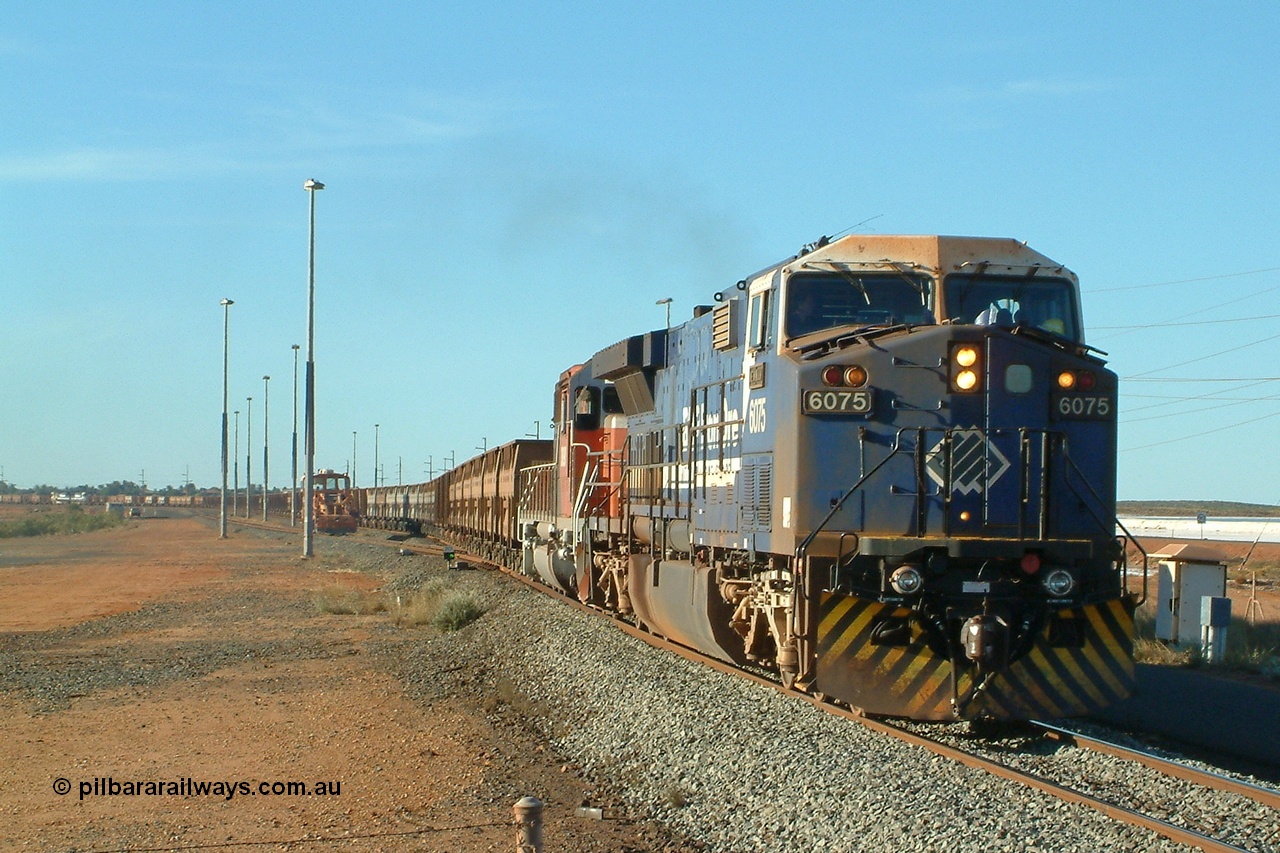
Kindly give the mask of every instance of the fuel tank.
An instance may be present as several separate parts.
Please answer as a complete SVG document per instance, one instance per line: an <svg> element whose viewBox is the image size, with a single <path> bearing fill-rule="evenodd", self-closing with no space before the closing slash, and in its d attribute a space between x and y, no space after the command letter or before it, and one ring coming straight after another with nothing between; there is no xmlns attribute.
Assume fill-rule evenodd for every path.
<svg viewBox="0 0 1280 853"><path fill-rule="evenodd" d="M697 567L685 560L662 560L655 563L647 553L630 556L627 588L635 614L648 629L671 640L728 663L741 664L746 662L742 639L729 625L735 609L721 598L712 567Z"/></svg>
<svg viewBox="0 0 1280 853"><path fill-rule="evenodd" d="M559 533L553 525L545 523L527 524L524 529L522 569L524 574L538 578L548 585L566 594L575 594L577 585L577 573L572 552L561 544Z"/></svg>

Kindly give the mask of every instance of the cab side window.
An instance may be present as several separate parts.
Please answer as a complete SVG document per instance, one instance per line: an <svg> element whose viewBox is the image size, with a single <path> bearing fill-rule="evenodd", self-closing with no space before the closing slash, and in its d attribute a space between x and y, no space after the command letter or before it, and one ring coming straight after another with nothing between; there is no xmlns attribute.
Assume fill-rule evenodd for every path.
<svg viewBox="0 0 1280 853"><path fill-rule="evenodd" d="M749 347L758 350L771 348L773 341L773 291L763 291L752 296L750 301L749 324Z"/></svg>

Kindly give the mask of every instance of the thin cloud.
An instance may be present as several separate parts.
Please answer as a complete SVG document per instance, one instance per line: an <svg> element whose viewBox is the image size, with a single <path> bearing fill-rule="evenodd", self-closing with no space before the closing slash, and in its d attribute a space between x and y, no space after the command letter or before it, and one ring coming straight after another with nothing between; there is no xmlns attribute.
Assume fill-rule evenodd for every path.
<svg viewBox="0 0 1280 853"><path fill-rule="evenodd" d="M1105 92L1112 88L1111 84L1101 81L1091 80L1027 79L1007 82L997 86L982 87L966 86L949 86L922 96L923 100L935 104L939 103L958 104L1007 103L1031 99L1068 98Z"/></svg>
<svg viewBox="0 0 1280 853"><path fill-rule="evenodd" d="M43 55L45 51L41 46L29 41L14 38L10 36L0 36L0 57L10 57L28 59Z"/></svg>
<svg viewBox="0 0 1280 853"><path fill-rule="evenodd" d="M288 162L318 150L376 151L411 148L490 135L508 126L518 115L538 109L535 105L514 102L459 101L425 104L396 104L397 108L347 111L327 104L258 108L250 128L233 139L183 147L105 147L88 145L24 153L0 152L0 181L18 182L109 181L164 180L183 175L254 171L270 163Z"/></svg>
<svg viewBox="0 0 1280 853"><path fill-rule="evenodd" d="M0 180L19 182L36 182L82 180L138 179L154 173L160 153L152 151L138 151L92 148L77 148L67 150L34 154L0 155Z"/></svg>
<svg viewBox="0 0 1280 853"><path fill-rule="evenodd" d="M294 136L294 142L308 146L354 148L383 148L424 144L486 136L509 126L517 117L542 109L536 104L505 100L423 97L410 94L399 96L385 104L366 109L350 110L330 104L306 104L266 109L259 112L271 126L273 136L284 134ZM365 93L351 93L351 100L366 101Z"/></svg>

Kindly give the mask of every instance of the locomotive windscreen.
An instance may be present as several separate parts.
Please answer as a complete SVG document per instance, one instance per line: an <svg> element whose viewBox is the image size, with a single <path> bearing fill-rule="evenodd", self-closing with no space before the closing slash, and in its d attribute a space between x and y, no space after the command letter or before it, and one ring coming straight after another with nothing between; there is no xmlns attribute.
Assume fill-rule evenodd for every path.
<svg viewBox="0 0 1280 853"><path fill-rule="evenodd" d="M872 326L934 323L931 307L931 294L928 279L897 273L869 273L842 271L830 273L804 273L793 275L789 280L788 288L785 336L790 339L827 329L850 325Z"/></svg>
<svg viewBox="0 0 1280 853"><path fill-rule="evenodd" d="M1068 280L1047 278L1041 279L1026 276L1002 276L975 274L952 274L945 279L945 300L948 318L960 323L1009 326L1024 325L1036 327L1075 341L1080 341L1079 325L1075 315L1074 288Z"/></svg>

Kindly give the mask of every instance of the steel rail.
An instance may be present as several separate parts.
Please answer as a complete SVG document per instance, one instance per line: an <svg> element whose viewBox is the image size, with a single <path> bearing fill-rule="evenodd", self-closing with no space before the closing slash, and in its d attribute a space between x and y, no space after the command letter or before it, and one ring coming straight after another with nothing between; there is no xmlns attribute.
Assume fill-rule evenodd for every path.
<svg viewBox="0 0 1280 853"><path fill-rule="evenodd" d="M1273 808L1280 809L1280 791L1229 777L1215 772L1186 765L1180 762L1040 721L1032 720L1031 724L1043 730L1052 738L1083 748L1124 759L1131 760L1170 776L1216 790L1234 793Z"/></svg>
<svg viewBox="0 0 1280 853"><path fill-rule="evenodd" d="M949 746L878 720L853 716L860 722L877 731L881 731L963 764L1036 789L1065 801L1089 807L1119 821L1152 831L1173 841L1213 853L1241 853L1248 849L1231 845L1198 832L1060 784L1044 777L1014 768Z"/></svg>

